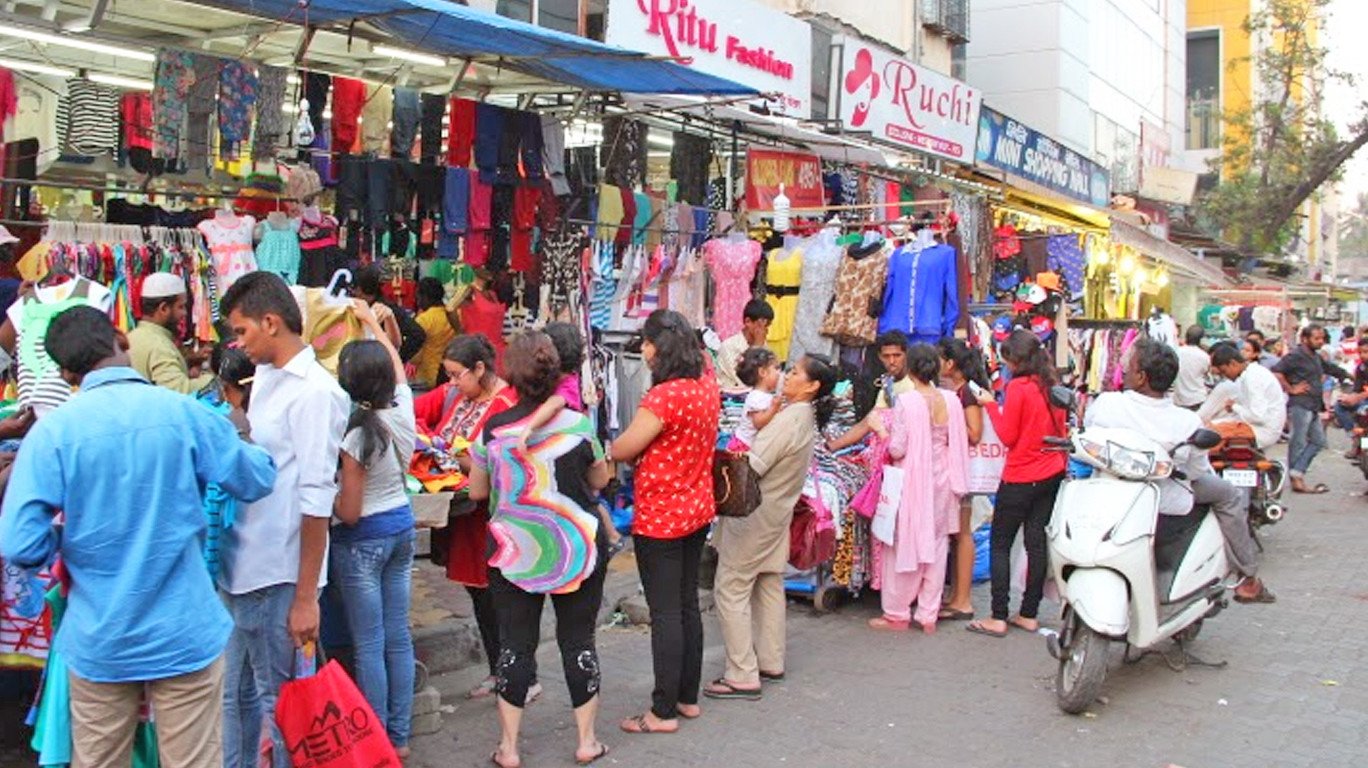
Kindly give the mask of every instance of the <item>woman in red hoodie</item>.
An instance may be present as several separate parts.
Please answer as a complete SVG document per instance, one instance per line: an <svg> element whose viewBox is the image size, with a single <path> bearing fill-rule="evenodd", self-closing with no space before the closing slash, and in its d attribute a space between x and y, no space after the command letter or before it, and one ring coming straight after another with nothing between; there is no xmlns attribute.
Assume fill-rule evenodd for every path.
<svg viewBox="0 0 1368 768"><path fill-rule="evenodd" d="M1007 448L1007 458L997 495L991 530L991 573L992 619L970 622L967 630L1000 638L1007 633L1010 583L1010 554L1017 532L1023 529L1027 560L1027 580L1019 613L1009 623L1032 633L1040 627L1036 617L1047 569L1045 532L1066 467L1066 454L1046 450L1044 437L1065 435L1066 421L1064 412L1048 404L1048 389L1057 382L1053 364L1038 338L1029 331L1015 330L999 350L1012 376L1006 388L1005 404L1000 407L990 394L980 398L999 438Z"/></svg>

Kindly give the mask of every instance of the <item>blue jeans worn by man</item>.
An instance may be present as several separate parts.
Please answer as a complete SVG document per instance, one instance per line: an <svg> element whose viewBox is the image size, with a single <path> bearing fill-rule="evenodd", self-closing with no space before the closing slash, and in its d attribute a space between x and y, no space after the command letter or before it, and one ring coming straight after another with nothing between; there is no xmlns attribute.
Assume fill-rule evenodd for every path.
<svg viewBox="0 0 1368 768"><path fill-rule="evenodd" d="M1290 434L1288 455L1290 476L1294 478L1304 477L1316 455L1327 446L1325 431L1319 413L1293 404L1289 409Z"/></svg>
<svg viewBox="0 0 1368 768"><path fill-rule="evenodd" d="M1361 414L1368 413L1368 401L1353 405L1347 405L1342 402L1337 402L1334 407L1334 416L1338 425L1347 432L1352 431L1356 424L1356 416Z"/></svg>
<svg viewBox="0 0 1368 768"><path fill-rule="evenodd" d="M223 717L224 765L229 766L256 766L262 738L263 722L267 724L273 750L272 765L281 768L290 766L289 752L274 724L274 710L279 689L291 676L294 658L294 647L287 629L287 619L296 585L285 583L239 595L223 592L222 597L234 624L225 654L226 667L224 684L225 700Z"/></svg>
<svg viewBox="0 0 1368 768"><path fill-rule="evenodd" d="M411 529L394 535L350 541L334 540L330 547L330 580L339 591L353 644L356 683L381 722L385 723L391 743L398 749L408 745L411 725L415 660L408 615L415 534Z"/></svg>

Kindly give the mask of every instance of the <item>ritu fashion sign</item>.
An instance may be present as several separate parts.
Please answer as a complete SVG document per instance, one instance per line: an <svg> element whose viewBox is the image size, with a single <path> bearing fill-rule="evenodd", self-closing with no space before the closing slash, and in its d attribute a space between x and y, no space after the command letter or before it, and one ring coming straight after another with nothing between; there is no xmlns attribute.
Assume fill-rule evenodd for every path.
<svg viewBox="0 0 1368 768"><path fill-rule="evenodd" d="M811 104L811 29L807 23L749 0L610 0L605 41L613 45L675 59L686 66L752 87L777 99L768 103L771 111L798 118L808 118Z"/></svg>
<svg viewBox="0 0 1368 768"><path fill-rule="evenodd" d="M971 162L982 96L978 90L960 81L908 61L893 54L847 38L843 47L840 116L846 129L852 131L870 131L875 139L965 163Z"/></svg>
<svg viewBox="0 0 1368 768"><path fill-rule="evenodd" d="M1019 122L984 106L980 117L976 159L979 164L995 167L1069 197L1105 209L1110 199L1109 175L1099 165Z"/></svg>

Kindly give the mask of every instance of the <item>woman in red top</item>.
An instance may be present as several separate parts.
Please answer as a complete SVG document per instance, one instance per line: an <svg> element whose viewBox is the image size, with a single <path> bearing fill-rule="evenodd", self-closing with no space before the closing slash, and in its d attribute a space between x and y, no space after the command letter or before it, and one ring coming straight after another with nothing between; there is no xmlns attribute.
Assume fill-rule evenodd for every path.
<svg viewBox="0 0 1368 768"><path fill-rule="evenodd" d="M517 392L495 373L495 351L489 340L481 335L461 335L453 339L445 350L442 364L449 381L414 401L415 416L418 428L427 434L440 438L451 447L464 472L469 473L471 467L468 446L476 441L490 418L517 404ZM489 676L470 692L470 698L482 698L493 694L496 680L496 666L500 651L497 618L488 590L487 560L488 506L484 502L473 505L469 513L452 518L447 529L433 529L433 552L445 553L446 578L464 585L471 598L475 616L489 667ZM531 692L529 700L539 693L538 689Z"/></svg>
<svg viewBox="0 0 1368 768"><path fill-rule="evenodd" d="M650 710L622 722L622 729L630 733L667 733L679 730L678 716L692 719L700 715L698 703L702 672L703 630L698 600L699 564L708 528L715 515L711 468L720 410L720 389L711 374L704 374L703 356L693 329L681 314L659 309L648 317L642 329L642 353L652 374L652 384L627 430L611 446L614 461L640 460L636 470L633 533L640 576L651 617L655 686Z"/></svg>
<svg viewBox="0 0 1368 768"><path fill-rule="evenodd" d="M1045 531L1066 466L1066 453L1046 451L1044 437L1065 435L1065 413L1049 404L1047 392L1057 382L1053 364L1038 338L1029 331L1017 330L1001 345L1001 356L1012 374L1002 408L987 394L980 398L997 434L1007 448L1007 456L997 496L991 530L991 573L992 619L970 622L968 630L1001 638L1007 633L1010 583L1010 552L1018 531L1023 529L1027 560L1027 579L1019 614L1009 623L1032 633L1040 628L1036 617L1046 575L1046 554Z"/></svg>

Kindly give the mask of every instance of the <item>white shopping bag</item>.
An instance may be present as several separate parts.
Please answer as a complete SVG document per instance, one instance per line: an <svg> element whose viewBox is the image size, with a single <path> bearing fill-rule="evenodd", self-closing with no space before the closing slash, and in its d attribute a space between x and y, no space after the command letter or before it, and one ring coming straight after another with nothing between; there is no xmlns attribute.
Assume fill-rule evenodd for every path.
<svg viewBox="0 0 1368 768"><path fill-rule="evenodd" d="M993 494L997 492L1005 465L1007 450L993 429L991 419L984 417L982 435L978 444L969 446L969 461L967 467L968 481L967 485L969 494Z"/></svg>
<svg viewBox="0 0 1368 768"><path fill-rule="evenodd" d="M878 540L890 546L894 544L896 524L904 476L903 470L899 466L888 465L883 468L883 474L878 505L871 523L871 534Z"/></svg>

